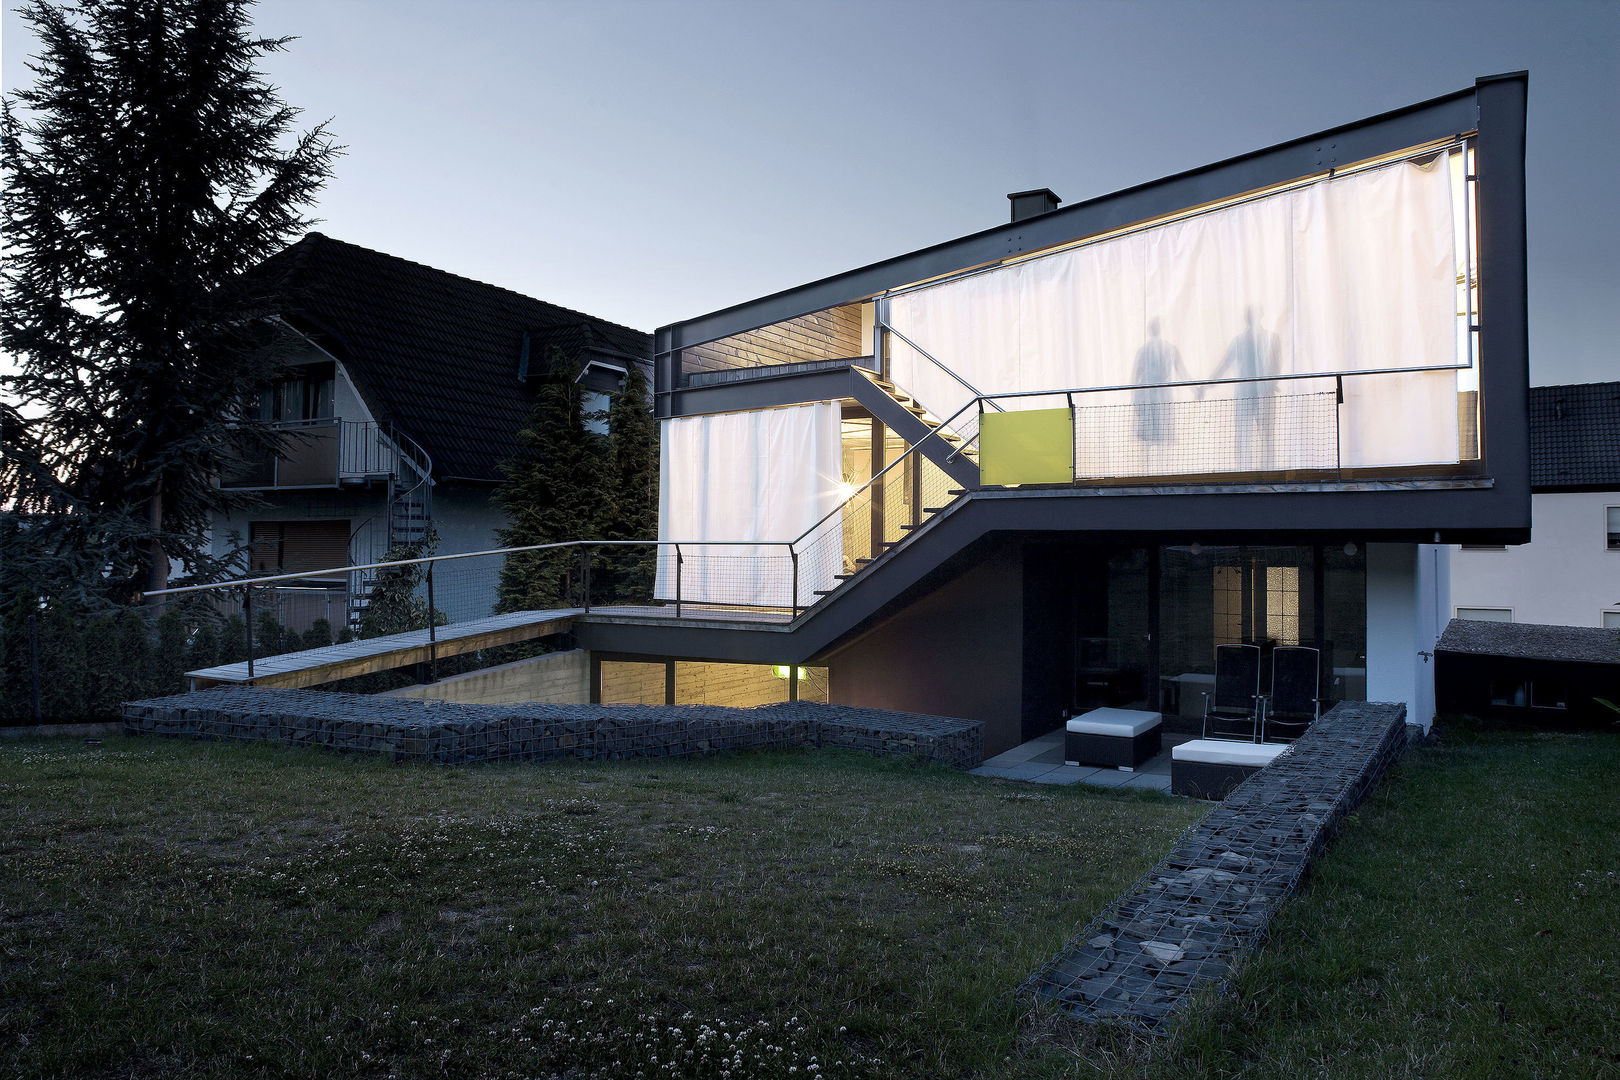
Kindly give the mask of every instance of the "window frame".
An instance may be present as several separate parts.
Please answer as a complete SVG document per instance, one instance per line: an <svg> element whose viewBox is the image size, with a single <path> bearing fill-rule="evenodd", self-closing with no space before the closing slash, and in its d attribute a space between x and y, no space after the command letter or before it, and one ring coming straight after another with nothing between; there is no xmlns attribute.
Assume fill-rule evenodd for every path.
<svg viewBox="0 0 1620 1080"><path fill-rule="evenodd" d="M1515 622L1515 608L1509 606L1463 605L1454 605L1454 618L1472 621L1498 621ZM1461 614L1465 611L1486 611L1507 612L1508 618L1504 620L1490 619L1477 619Z"/></svg>

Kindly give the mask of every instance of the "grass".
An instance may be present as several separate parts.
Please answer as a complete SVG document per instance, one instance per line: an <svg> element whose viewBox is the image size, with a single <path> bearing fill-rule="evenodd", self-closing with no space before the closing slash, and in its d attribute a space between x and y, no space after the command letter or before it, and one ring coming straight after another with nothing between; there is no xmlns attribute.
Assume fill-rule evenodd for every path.
<svg viewBox="0 0 1620 1080"><path fill-rule="evenodd" d="M1620 732L1588 734L1448 733L1441 745L1410 753L1345 828L1300 895L1275 920L1268 943L1243 966L1228 997L1208 997L1171 1040L1151 1047L1119 1040L1082 1049L1087 1074L1126 1078L1403 1078L1620 1077L1620 825Z"/></svg>
<svg viewBox="0 0 1620 1080"><path fill-rule="evenodd" d="M1100 907L1149 867L1202 809L1157 795L1024 786L855 754L762 754L679 762L583 763L448 769L255 746L109 738L99 749L60 739L0 746L0 1074L23 1076L836 1076L1060 1075L1073 1060L1061 1046L1022 1039L1013 989Z"/></svg>
<svg viewBox="0 0 1620 1080"><path fill-rule="evenodd" d="M1011 1001L1012 988L1164 851L1200 808L1162 798L986 781L945 770L845 754L762 754L701 761L438 769L261 747L109 739L102 749L49 740L0 747L0 1074L14 1075L693 1077L829 1076L1202 1078L1609 1077L1620 1075L1620 954L1613 942L1620 915L1620 733L1579 735L1465 734L1408 755L1345 830L1225 997L1205 996L1170 1040L1151 1041L1065 1022Z"/></svg>

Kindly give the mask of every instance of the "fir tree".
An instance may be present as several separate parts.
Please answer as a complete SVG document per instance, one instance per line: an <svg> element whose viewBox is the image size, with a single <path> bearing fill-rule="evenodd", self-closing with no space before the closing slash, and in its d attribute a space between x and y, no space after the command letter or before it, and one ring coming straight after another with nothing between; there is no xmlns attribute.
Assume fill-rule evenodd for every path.
<svg viewBox="0 0 1620 1080"><path fill-rule="evenodd" d="M235 455L269 448L271 433L240 422L252 391L269 376L274 350L264 350L268 303L241 275L308 227L303 212L329 174L337 150L323 125L296 134L297 115L263 79L256 65L288 41L252 35L247 0L78 0L72 7L35 0L20 10L39 36L33 86L15 91L0 120L5 186L0 202L6 236L0 344L20 365L0 386L23 405L3 420L26 428L5 436L34 455L6 469L0 504L47 514L51 526L3 529L9 559L30 548L35 563L89 562L95 573L55 573L53 579L101 585L114 599L165 585L171 557L199 570L216 569L202 539L212 515L242 497L211 483Z"/></svg>
<svg viewBox="0 0 1620 1080"><path fill-rule="evenodd" d="M500 466L505 478L496 496L511 524L497 533L502 547L514 547L598 538L604 516L606 440L585 429L581 391L575 380L577 372L552 349L530 421L519 433L519 452ZM576 597L576 574L581 560L574 548L507 555L499 576L497 610L508 611L566 606Z"/></svg>
<svg viewBox="0 0 1620 1080"><path fill-rule="evenodd" d="M220 636L213 619L205 619L200 622L192 636L186 651L186 670L196 670L213 666L220 662Z"/></svg>
<svg viewBox="0 0 1620 1080"><path fill-rule="evenodd" d="M646 377L639 365L631 364L622 393L611 402L608 418L608 499L600 535L607 540L640 541L656 538L659 468L657 423L653 417ZM603 549L604 589L597 593L597 572L593 569L593 603L599 594L605 603L646 603L651 601L656 563L655 545Z"/></svg>

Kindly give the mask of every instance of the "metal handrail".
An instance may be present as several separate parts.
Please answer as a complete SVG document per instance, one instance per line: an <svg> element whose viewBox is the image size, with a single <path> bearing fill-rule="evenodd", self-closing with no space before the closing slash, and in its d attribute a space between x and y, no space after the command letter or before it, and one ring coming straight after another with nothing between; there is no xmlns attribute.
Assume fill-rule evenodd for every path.
<svg viewBox="0 0 1620 1080"><path fill-rule="evenodd" d="M1017 391L991 395L979 394L930 429L897 458L875 474L829 512L791 540L714 540L710 539L596 540L576 540L415 558L290 573L146 592L141 598L177 595L224 589L248 589L270 583L362 571L433 563L486 556L548 550L656 545L676 547L679 561L679 547L782 547L795 561L795 594L797 590L797 560L799 545L846 509L894 469L921 452L928 439L941 436L957 418L988 403L994 406L993 398L1066 397L1081 394L1274 382L1416 372L1469 370L1474 365L1465 364L1369 369L1354 371L1295 373L1207 380Z"/></svg>
<svg viewBox="0 0 1620 1080"><path fill-rule="evenodd" d="M583 547L602 547L652 545L781 547L791 548L792 541L742 540L578 540L421 557L283 574L150 591L140 594L141 599L158 596L186 594L213 590L257 587L273 582L368 570L443 562L461 559L535 551Z"/></svg>
<svg viewBox="0 0 1620 1080"><path fill-rule="evenodd" d="M884 331L891 333L902 340L911 348L934 364L972 393L976 399L983 400L989 397L975 387L955 371L951 369L918 345L903 333L885 321L882 325ZM997 406L993 406L999 411L1006 411Z"/></svg>

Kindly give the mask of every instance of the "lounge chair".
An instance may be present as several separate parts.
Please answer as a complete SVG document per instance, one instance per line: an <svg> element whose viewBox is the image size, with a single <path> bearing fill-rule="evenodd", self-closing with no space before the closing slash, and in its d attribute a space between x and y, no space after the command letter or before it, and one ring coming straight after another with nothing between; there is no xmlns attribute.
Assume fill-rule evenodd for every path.
<svg viewBox="0 0 1620 1080"><path fill-rule="evenodd" d="M1299 646L1279 646L1273 650L1271 692L1264 700L1261 733L1263 742L1275 741L1273 728L1282 728L1281 734L1289 741L1296 739L1320 716L1322 699L1320 695L1320 651L1314 648Z"/></svg>
<svg viewBox="0 0 1620 1080"><path fill-rule="evenodd" d="M1203 739L1240 739L1250 742L1260 742L1261 727L1260 668L1260 650L1257 645L1224 644L1215 646L1215 683L1213 692L1204 691Z"/></svg>

